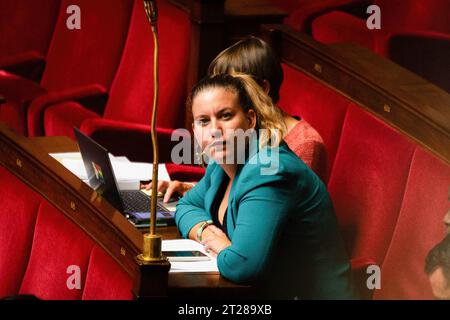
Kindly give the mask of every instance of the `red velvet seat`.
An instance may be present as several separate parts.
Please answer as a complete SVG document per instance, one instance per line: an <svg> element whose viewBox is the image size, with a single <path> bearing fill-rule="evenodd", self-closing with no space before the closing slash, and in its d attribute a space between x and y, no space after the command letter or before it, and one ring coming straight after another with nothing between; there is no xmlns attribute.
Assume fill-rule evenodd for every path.
<svg viewBox="0 0 450 320"><path fill-rule="evenodd" d="M326 143L331 172L328 187L334 203L338 219L351 261L358 287L367 298L374 293L375 299L390 299L431 298L429 285L423 272L424 258L427 252L442 236L443 227L442 218L447 210L446 190L450 184L449 173L450 168L435 157L421 150L410 140L394 129L344 97L301 72L284 64L285 79L281 91L279 105L288 113L301 115L317 129ZM367 292L366 281L368 276L365 268L371 264L376 264L382 268L381 276L382 282L381 290Z"/></svg>
<svg viewBox="0 0 450 320"><path fill-rule="evenodd" d="M49 99L58 100L69 95L74 99L93 94L90 90L92 85L97 85L101 92L93 92L104 94L109 88L121 56L124 43L127 34L132 4L129 0L100 0L96 1L84 0L62 0L58 18L52 40L48 50L46 67L40 85L47 90L51 95L40 96L41 102ZM0 120L10 124L16 124L13 128L20 133L27 134L26 108L18 108L12 103L6 103L0 107ZM66 12L68 5L79 5L81 12L81 30L69 30L66 23L69 16ZM36 105L32 103L31 107L31 114L39 117L41 104ZM75 96L72 88L77 88ZM28 88L21 88L26 92Z"/></svg>
<svg viewBox="0 0 450 320"><path fill-rule="evenodd" d="M280 99L279 106L285 111L290 114L302 117L318 131L322 138L326 147L326 172L317 172L327 183L333 165L340 138L341 130L348 104L351 102L348 99L303 73L283 64L284 80L280 92Z"/></svg>
<svg viewBox="0 0 450 320"><path fill-rule="evenodd" d="M32 191L1 166L0 167L0 273L0 297L16 295L19 291L28 262L32 244L35 224L38 210L41 200L40 196ZM12 231L11 225L16 226Z"/></svg>
<svg viewBox="0 0 450 320"><path fill-rule="evenodd" d="M448 55L450 44L450 23L447 16L450 11L450 2L446 0L417 1L413 0L403 1L378 0L374 2L379 6L381 11L381 30L369 30L366 25L366 21L344 12L336 11L322 15L314 20L312 26L312 33L315 39L324 43L351 42L357 43L372 50L377 53L390 59L445 89L450 91L450 77L445 73L439 71L449 69Z"/></svg>
<svg viewBox="0 0 450 320"><path fill-rule="evenodd" d="M14 73L36 80L40 78L41 69L45 62L45 58L52 36L58 14L61 0L46 0L26 1L2 0L0 3L0 69L6 69Z"/></svg>
<svg viewBox="0 0 450 320"><path fill-rule="evenodd" d="M70 221L67 217L11 174L0 166L0 279L0 298L20 294L30 294L42 299L133 299L132 291L133 279L102 249L80 228ZM70 289L67 285L67 279L75 273L69 269L70 265L79 267L81 276L81 289Z"/></svg>
<svg viewBox="0 0 450 320"><path fill-rule="evenodd" d="M64 102L52 105L45 110L43 123L45 135L65 135L73 138L73 126L81 127L81 130L91 136L114 154L124 154L133 160L149 160L151 155L150 149L150 128L151 112L153 97L153 39L150 27L144 11L142 1L135 1L130 28L122 59L112 86L109 98L102 118L87 110L87 106L80 103ZM184 105L186 96L187 62L189 51L189 39L190 23L188 15L180 9L165 1L160 1L158 5L159 15L158 23L160 48L159 71L159 97L157 127L172 129L184 126ZM40 134L41 125L30 126L30 135ZM169 134L161 140L170 142L170 130L161 130L160 135ZM170 155L170 149L166 152L160 152ZM166 143L160 143L161 147L165 147Z"/></svg>
<svg viewBox="0 0 450 320"><path fill-rule="evenodd" d="M67 285L67 281L69 277L74 272L68 273L67 270L71 265L80 267L81 283L85 283L89 260L90 255L94 245L93 241L83 233L84 232L71 223L54 207L43 201L39 209L34 234L31 253L27 268L21 286L19 294L32 294L41 299L81 299L82 295L82 290L76 289L70 289Z"/></svg>
<svg viewBox="0 0 450 320"><path fill-rule="evenodd" d="M414 147L412 143L402 135L358 106L350 104L344 123L338 150L328 186L334 204L341 229L351 258L356 259L362 258L369 259L381 266L390 242L400 210Z"/></svg>
<svg viewBox="0 0 450 320"><path fill-rule="evenodd" d="M441 241L444 236L444 229L443 218L449 208L448 193L450 185L450 167L419 147L415 151L410 168L406 187L400 212L389 248L381 269L381 289L374 292L374 299L432 299L433 297L427 276L424 271L425 258L431 248Z"/></svg>
<svg viewBox="0 0 450 320"><path fill-rule="evenodd" d="M286 24L297 30L310 33L311 24L314 18L330 11L357 3L362 2L361 0L323 0L319 1L315 0L271 0L271 2L286 11L288 15L284 22Z"/></svg>
<svg viewBox="0 0 450 320"><path fill-rule="evenodd" d="M96 244L90 254L89 264L87 268L87 274L82 297L83 300L129 300L133 299L132 291L133 283L128 274L122 270L118 264L105 252Z"/></svg>

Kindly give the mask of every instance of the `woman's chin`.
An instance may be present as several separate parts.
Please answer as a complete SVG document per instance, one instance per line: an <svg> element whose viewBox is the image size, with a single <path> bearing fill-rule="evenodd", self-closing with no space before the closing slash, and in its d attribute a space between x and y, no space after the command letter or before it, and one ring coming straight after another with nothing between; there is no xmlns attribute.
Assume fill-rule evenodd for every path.
<svg viewBox="0 0 450 320"><path fill-rule="evenodd" d="M228 155L225 150L215 150L211 152L210 157L212 159L219 164L229 164L230 160L227 161L227 157Z"/></svg>

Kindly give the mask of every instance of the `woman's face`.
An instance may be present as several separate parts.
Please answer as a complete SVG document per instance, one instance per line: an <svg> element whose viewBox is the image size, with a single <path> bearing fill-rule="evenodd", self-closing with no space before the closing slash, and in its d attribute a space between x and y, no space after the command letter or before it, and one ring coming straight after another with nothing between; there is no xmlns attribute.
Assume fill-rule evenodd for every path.
<svg viewBox="0 0 450 320"><path fill-rule="evenodd" d="M235 155L240 152L244 152L242 144L236 142L235 134L242 132L241 129L245 132L250 129L254 129L256 125L256 115L254 110L244 111L240 105L237 93L229 89L217 87L206 89L197 94L192 103L192 109L194 122L193 127L195 136L206 155L219 163L223 163L224 160L231 156L231 159L235 159ZM232 143L234 148L229 148ZM229 155L233 150L234 155Z"/></svg>

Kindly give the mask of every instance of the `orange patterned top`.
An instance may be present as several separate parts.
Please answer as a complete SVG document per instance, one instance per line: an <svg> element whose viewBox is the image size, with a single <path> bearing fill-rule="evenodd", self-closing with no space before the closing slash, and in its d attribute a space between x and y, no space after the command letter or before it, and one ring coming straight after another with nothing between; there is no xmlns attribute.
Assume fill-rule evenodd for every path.
<svg viewBox="0 0 450 320"><path fill-rule="evenodd" d="M301 159L321 178L325 177L326 163L326 151L324 143L320 135L309 123L302 119L301 119L291 131L285 136L284 140L292 151Z"/></svg>

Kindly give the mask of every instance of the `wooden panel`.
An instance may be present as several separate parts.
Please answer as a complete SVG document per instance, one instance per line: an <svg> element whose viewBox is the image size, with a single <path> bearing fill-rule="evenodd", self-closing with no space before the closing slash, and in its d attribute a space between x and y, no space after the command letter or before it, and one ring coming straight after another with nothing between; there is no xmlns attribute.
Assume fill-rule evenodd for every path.
<svg viewBox="0 0 450 320"><path fill-rule="evenodd" d="M225 3L226 35L226 46L228 46L247 36L252 35L259 36L261 30L260 28L261 24L275 24L282 23L284 19L288 14L268 0L249 0L245 1L237 0L227 0Z"/></svg>

